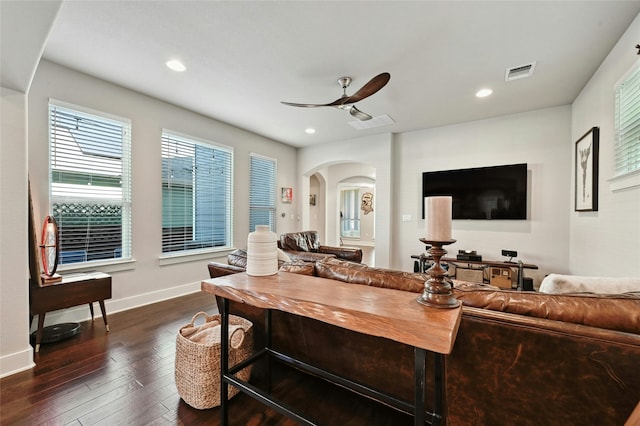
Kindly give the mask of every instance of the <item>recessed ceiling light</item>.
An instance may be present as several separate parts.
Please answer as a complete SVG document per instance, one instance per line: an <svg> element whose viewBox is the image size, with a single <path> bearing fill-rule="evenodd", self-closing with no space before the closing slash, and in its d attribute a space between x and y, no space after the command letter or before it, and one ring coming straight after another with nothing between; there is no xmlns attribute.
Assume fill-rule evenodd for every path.
<svg viewBox="0 0 640 426"><path fill-rule="evenodd" d="M307 134L313 134L317 131L313 128L309 128L305 129L305 131Z"/></svg>
<svg viewBox="0 0 640 426"><path fill-rule="evenodd" d="M181 72L186 70L186 66L181 62L178 60L170 60L166 62L166 66L172 70L174 71Z"/></svg>
<svg viewBox="0 0 640 426"><path fill-rule="evenodd" d="M480 90L476 93L476 97L482 98L490 95L494 92L491 89L485 88Z"/></svg>

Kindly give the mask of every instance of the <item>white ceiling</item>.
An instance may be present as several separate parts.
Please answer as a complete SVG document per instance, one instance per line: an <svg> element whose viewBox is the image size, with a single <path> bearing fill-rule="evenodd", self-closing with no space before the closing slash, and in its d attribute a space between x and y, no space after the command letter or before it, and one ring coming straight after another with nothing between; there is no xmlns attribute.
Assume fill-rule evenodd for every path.
<svg viewBox="0 0 640 426"><path fill-rule="evenodd" d="M222 2L204 1L63 1L44 48L44 58L299 148L329 141L346 140L370 134L403 132L571 103L640 10L640 1L359 1L349 2L315 1ZM386 113L396 121L394 125L359 131L347 124L354 120L347 112L332 108L293 108L279 102L328 103L338 98L342 92L335 79L344 75L353 77L350 95L375 75L386 71L392 75L389 84L373 96L358 103L357 107L375 117ZM505 69L534 61L538 62L533 77L505 83ZM183 74L171 71L163 64L172 57L182 60L188 69ZM494 89L492 97L476 99L474 93L483 86ZM318 130L313 136L303 133L308 126Z"/></svg>

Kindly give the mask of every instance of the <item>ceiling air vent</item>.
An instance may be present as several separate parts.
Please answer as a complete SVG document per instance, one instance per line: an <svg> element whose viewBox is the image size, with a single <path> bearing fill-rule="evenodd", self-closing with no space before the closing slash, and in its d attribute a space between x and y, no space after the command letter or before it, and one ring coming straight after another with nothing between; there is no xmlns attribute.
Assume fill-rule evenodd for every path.
<svg viewBox="0 0 640 426"><path fill-rule="evenodd" d="M535 68L536 62L531 63L515 67L509 68L506 70L505 81L511 81L532 76Z"/></svg>
<svg viewBox="0 0 640 426"><path fill-rule="evenodd" d="M353 121L347 123L357 130L361 130L390 125L395 124L395 122L389 115L385 114L380 116L374 117L372 119L364 121Z"/></svg>

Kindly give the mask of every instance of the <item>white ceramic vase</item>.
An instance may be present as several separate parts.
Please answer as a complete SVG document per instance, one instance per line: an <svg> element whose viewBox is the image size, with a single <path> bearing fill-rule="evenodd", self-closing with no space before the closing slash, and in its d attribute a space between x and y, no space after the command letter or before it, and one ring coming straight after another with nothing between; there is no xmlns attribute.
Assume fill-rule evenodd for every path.
<svg viewBox="0 0 640 426"><path fill-rule="evenodd" d="M247 267L246 271L248 275L255 276L264 276L273 275L278 272L278 260L277 237L275 233L270 231L270 227L266 225L256 225L255 231L249 234L247 248Z"/></svg>

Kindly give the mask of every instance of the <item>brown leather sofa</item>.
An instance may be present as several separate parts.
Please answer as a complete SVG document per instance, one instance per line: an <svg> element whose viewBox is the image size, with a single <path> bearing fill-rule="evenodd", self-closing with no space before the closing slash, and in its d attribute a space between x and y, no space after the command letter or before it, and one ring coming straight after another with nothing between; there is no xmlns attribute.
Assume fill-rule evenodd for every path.
<svg viewBox="0 0 640 426"><path fill-rule="evenodd" d="M247 251L243 249L237 249L227 255L227 263L212 261L208 263L208 269L211 277L222 276L245 271L247 264ZM316 261L320 261L329 258L336 258L335 254L298 251L295 252L286 252L290 260L288 263L289 268L296 264L308 264L312 267ZM279 259L279 267L282 267L285 262Z"/></svg>
<svg viewBox="0 0 640 426"><path fill-rule="evenodd" d="M338 258L358 263L362 261L363 253L361 249L344 247L338 247L321 245L319 239L318 231L303 231L299 232L282 234L278 242L278 246L288 255L293 258L303 253L314 253L332 255Z"/></svg>
<svg viewBox="0 0 640 426"><path fill-rule="evenodd" d="M640 294L599 296L591 294L554 295L506 290L471 283L455 282L454 292L463 305L462 321L452 353L445 358L444 369L446 425L623 425L640 400ZM272 315L272 347L336 373L408 401L413 399L413 349L405 345L348 331L321 322L276 311ZM283 264L282 271L311 274L355 284L393 288L418 293L422 291L426 275L374 268L335 259L327 259L313 264ZM255 344L259 347L264 343L263 329L264 317L262 310L234 302L230 304L231 312L249 319L256 324ZM425 379L430 386L433 362L430 358ZM425 404L428 409L433 406L428 394Z"/></svg>

